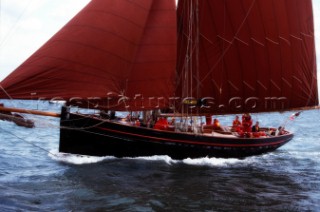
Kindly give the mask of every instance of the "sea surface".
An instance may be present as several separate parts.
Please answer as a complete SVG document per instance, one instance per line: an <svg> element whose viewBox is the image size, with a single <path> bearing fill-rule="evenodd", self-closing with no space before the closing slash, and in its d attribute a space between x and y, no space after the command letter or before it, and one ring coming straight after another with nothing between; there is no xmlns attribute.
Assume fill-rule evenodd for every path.
<svg viewBox="0 0 320 212"><path fill-rule="evenodd" d="M320 110L308 110L292 121L288 119L292 112L252 115L254 120L259 120L262 126L278 126L286 122L286 128L295 132L295 136L293 140L273 153L241 159L200 158L196 159L174 160L167 156L159 156L135 158L93 157L64 154L58 153L59 122L57 118L46 117L26 116L35 120L36 128L31 129L21 128L10 122L0 121L0 211L141 211L145 212L154 211L320 211ZM53 111L59 112L61 105L42 102L18 101L5 101L6 105ZM222 124L229 125L232 121L232 116L218 116Z"/></svg>

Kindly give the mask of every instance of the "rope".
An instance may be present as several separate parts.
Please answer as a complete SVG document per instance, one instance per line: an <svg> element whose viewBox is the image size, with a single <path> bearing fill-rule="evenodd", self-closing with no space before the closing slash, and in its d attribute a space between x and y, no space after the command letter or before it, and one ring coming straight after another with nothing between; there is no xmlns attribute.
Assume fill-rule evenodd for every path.
<svg viewBox="0 0 320 212"><path fill-rule="evenodd" d="M218 60L212 67L209 71L203 78L200 82L202 82L213 72L215 68L220 62L224 57L231 47L240 31L244 25L254 6L256 2L256 0L252 0L251 4L248 11L246 15L242 21L233 38L230 45L229 45L221 55Z"/></svg>
<svg viewBox="0 0 320 212"><path fill-rule="evenodd" d="M107 120L104 120L100 119L100 122L96 124L90 126L84 127L61 127L60 125L60 128L72 130L85 130L97 127L101 125L106 122L110 122L110 121L106 119ZM72 120L82 120L87 118L88 116L90 119L90 115L85 116L85 114L83 118L75 119ZM64 120L67 121L69 120Z"/></svg>
<svg viewBox="0 0 320 212"><path fill-rule="evenodd" d="M30 145L35 147L43 151L56 157L57 157L59 156L47 150L40 146L28 141L25 139L18 136L14 134L9 131L2 128L1 129L1 130L11 135L24 142L29 144Z"/></svg>
<svg viewBox="0 0 320 212"><path fill-rule="evenodd" d="M27 3L24 7L21 13L15 21L11 26L10 30L9 31L3 38L3 40L0 40L0 47L2 47L7 41L14 32L18 26L18 25L21 20L23 16L26 12L28 8L33 2L30 0L29 1L28 3L27 1Z"/></svg>

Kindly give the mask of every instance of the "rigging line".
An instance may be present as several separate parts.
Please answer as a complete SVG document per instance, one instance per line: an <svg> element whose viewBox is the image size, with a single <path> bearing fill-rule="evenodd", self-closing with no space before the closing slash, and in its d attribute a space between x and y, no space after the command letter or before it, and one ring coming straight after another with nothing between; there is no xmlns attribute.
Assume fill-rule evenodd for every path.
<svg viewBox="0 0 320 212"><path fill-rule="evenodd" d="M5 90L1 84L0 82L0 89L7 95L10 100L14 100L13 99L9 93Z"/></svg>
<svg viewBox="0 0 320 212"><path fill-rule="evenodd" d="M13 136L22 141L31 145L32 146L36 147L41 150L56 157L57 157L59 156L47 150L42 147L40 147L40 146L26 140L25 139L18 136L12 133L11 132L0 127L1 130Z"/></svg>
<svg viewBox="0 0 320 212"><path fill-rule="evenodd" d="M99 123L85 127L72 127L60 126L60 129L76 130L80 130L78 131L84 130L91 129L99 126L105 123L105 122L109 122L107 120L105 121L101 120Z"/></svg>
<svg viewBox="0 0 320 212"><path fill-rule="evenodd" d="M198 99L200 95L200 85L201 83L199 81L200 76L199 73L199 54L200 38L200 31L199 22L200 24L199 15L199 1L197 0L196 3L196 23L197 21L196 28L196 61L196 79L197 77L196 84L196 94Z"/></svg>
<svg viewBox="0 0 320 212"><path fill-rule="evenodd" d="M193 24L195 20L194 19L195 14L194 13L194 8L195 6L193 2L191 2L190 5L190 13L189 30L188 28L190 35L189 33L190 39L190 57L189 55L190 60L188 61L189 63L189 70L186 70L190 72L188 74L187 72L188 82L188 96L193 96L193 82L192 84L193 79L192 78L194 69L193 66L193 62L194 62L192 57L194 50L193 48L194 44L194 39L193 28L194 24ZM191 114L190 115L192 118L192 111L190 111ZM187 114L189 114L189 111L187 109Z"/></svg>
<svg viewBox="0 0 320 212"><path fill-rule="evenodd" d="M23 16L32 2L31 0L25 5L25 7L23 9L22 13L20 15L16 20L14 24L12 26L10 30L6 35L2 41L0 39L0 47L3 46L6 41L12 36L10 36L13 32L15 27L16 29L17 27L17 26Z"/></svg>
<svg viewBox="0 0 320 212"><path fill-rule="evenodd" d="M60 126L61 129L77 130L82 130L91 129L99 126L106 122L111 122L108 120L98 120L101 121L96 124L90 126L84 127L70 127L62 126L62 127ZM92 116L88 115L87 116L86 118L86 114L83 118L73 119L75 120L79 120L86 119L88 116L89 118ZM67 120L62 120L65 121L69 121Z"/></svg>
<svg viewBox="0 0 320 212"><path fill-rule="evenodd" d="M245 23L255 4L256 0L253 0L245 17L241 23L232 40L231 43L221 55L217 61L208 72L203 78L201 81L202 82L213 72L215 68L224 57L227 52L228 52L237 36Z"/></svg>
<svg viewBox="0 0 320 212"><path fill-rule="evenodd" d="M14 100L13 99L9 93L5 90L1 84L0 82L0 90L2 90L7 96L10 100ZM19 114L24 118L26 118L24 114ZM14 102L13 101L13 105L16 107L17 107ZM0 45L1 47L1 43Z"/></svg>
<svg viewBox="0 0 320 212"><path fill-rule="evenodd" d="M1 81L0 83L0 90L2 90L7 96L10 100L14 100L9 93L5 90L1 84ZM26 118L25 114L19 113L23 118ZM14 107L17 107L14 101L10 101L13 102ZM1 47L1 43L0 45Z"/></svg>
<svg viewBox="0 0 320 212"><path fill-rule="evenodd" d="M36 128L45 129L60 129L59 125L58 127L57 124L50 123L50 121L48 120L44 120L40 118L28 118L31 120L37 123L37 124Z"/></svg>

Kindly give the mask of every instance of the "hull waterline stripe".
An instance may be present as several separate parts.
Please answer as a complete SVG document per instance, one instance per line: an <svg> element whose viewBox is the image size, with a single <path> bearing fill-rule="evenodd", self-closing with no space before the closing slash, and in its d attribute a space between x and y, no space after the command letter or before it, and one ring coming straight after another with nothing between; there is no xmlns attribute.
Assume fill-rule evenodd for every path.
<svg viewBox="0 0 320 212"><path fill-rule="evenodd" d="M251 144L226 144L202 142L196 142L185 140L169 139L165 138L161 138L150 136L141 135L122 131L99 127L98 129L105 130L103 131L108 131L121 134L124 134L136 137L146 138L154 140L163 141L173 143L183 143L195 145L217 146L224 147L250 147L269 146L278 145L283 143L289 140L290 139L282 139L279 141L267 143Z"/></svg>

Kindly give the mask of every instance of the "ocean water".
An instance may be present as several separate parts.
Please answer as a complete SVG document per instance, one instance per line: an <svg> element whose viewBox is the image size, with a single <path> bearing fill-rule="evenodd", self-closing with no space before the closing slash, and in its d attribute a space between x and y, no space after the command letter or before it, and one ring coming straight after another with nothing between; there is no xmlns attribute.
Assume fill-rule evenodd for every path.
<svg viewBox="0 0 320 212"><path fill-rule="evenodd" d="M95 157L81 156L58 153L59 125L59 120L55 118L28 116L36 121L36 128L31 129L21 128L10 122L0 121L0 211L161 211L320 211L320 135L319 110L310 110L304 112L293 121L288 121L286 128L295 132L295 136L293 140L273 153L241 159L201 158L197 159L173 160L167 156L159 156L135 158ZM292 112L253 115L253 119L260 121L261 125L268 126L278 126L286 121ZM40 102L5 102L6 105L50 110L59 112L59 105ZM222 124L230 124L233 118L220 116L219 119Z"/></svg>

